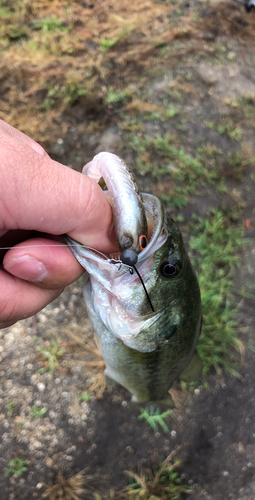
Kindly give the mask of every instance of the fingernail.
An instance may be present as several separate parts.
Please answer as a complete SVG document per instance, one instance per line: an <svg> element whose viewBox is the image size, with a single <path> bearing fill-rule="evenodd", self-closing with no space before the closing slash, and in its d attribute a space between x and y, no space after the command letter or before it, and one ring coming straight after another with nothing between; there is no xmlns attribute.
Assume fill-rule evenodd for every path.
<svg viewBox="0 0 255 500"><path fill-rule="evenodd" d="M4 264L4 269L10 273L21 279L32 282L40 282L45 278L48 273L46 266L40 261L29 255L24 255L17 258L11 259Z"/></svg>

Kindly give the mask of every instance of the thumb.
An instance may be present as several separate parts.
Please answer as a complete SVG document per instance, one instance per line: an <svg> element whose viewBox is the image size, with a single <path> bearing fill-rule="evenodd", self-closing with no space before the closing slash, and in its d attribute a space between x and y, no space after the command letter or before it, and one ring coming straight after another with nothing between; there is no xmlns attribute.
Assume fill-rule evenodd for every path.
<svg viewBox="0 0 255 500"><path fill-rule="evenodd" d="M67 233L72 237L83 244L105 252L116 251L117 245L114 234L111 207L100 187L91 179L53 160L47 154L43 155L27 144L19 141L12 137L4 135L1 139L0 153L1 161L0 174L1 178L0 189L0 202L1 224L0 230L13 230L17 229L34 230L55 235Z"/></svg>

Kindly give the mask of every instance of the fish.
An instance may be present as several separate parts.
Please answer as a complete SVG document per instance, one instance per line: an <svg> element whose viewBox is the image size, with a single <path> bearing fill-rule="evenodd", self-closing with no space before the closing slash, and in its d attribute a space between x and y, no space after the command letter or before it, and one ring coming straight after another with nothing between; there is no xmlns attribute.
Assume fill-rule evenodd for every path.
<svg viewBox="0 0 255 500"><path fill-rule="evenodd" d="M126 178L130 178L130 172L123 161L115 155L105 152L98 155L84 168L84 173L94 178L97 182L103 177L110 193L114 220L116 221L115 230L120 249L119 253L105 255L93 249L87 248L67 236L66 242L77 259L87 272L88 278L84 288L84 296L89 318L94 329L96 344L105 361L105 380L108 385L120 384L132 394L132 403L142 403L155 401L170 408L175 406L169 390L176 379L181 379L187 381L196 379L201 375L202 363L196 349L202 325L202 314L199 284L183 242L182 234L177 224L164 209L159 199L153 195L139 192L132 176L132 182L125 186ZM132 259L125 258L130 249ZM122 193L123 188L126 194L124 201ZM139 246L141 235L144 244Z"/></svg>

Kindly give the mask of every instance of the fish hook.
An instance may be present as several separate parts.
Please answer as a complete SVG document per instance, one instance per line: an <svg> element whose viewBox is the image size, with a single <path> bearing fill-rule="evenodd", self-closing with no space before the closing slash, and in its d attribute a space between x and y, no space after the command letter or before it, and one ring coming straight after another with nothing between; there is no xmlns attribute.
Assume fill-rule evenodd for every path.
<svg viewBox="0 0 255 500"><path fill-rule="evenodd" d="M130 266L130 274L133 274L133 270L135 270L141 282L145 292L147 298L151 308L154 313L155 311L146 288L142 278L135 265L138 259L138 256L136 252L132 249L126 249L121 253L120 258L124 265L125 264L129 266Z"/></svg>

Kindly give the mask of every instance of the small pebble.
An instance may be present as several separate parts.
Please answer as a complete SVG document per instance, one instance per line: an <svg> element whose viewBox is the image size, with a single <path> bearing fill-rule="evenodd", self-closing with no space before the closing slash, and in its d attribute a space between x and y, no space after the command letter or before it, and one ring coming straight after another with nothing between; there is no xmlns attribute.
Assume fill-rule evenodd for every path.
<svg viewBox="0 0 255 500"><path fill-rule="evenodd" d="M37 387L40 392L43 392L45 389L45 384L41 383L39 383L38 382Z"/></svg>

